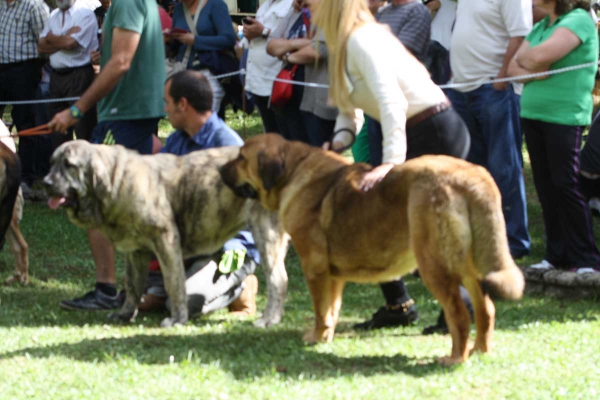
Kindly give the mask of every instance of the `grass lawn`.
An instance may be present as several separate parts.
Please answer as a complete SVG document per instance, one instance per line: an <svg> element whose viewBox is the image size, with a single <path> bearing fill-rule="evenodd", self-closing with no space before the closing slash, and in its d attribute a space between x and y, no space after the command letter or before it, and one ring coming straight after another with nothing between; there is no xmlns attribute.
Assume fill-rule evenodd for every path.
<svg viewBox="0 0 600 400"><path fill-rule="evenodd" d="M22 224L23 233L30 246L31 273L32 283L28 286L0 287L0 399L72 399L246 399L495 399L600 399L600 299L585 301L562 301L549 298L527 297L517 302L497 302L497 323L492 354L474 357L459 367L445 368L435 364L435 358L450 353L450 336L421 336L421 329L436 319L439 308L419 280L409 277L406 282L418 306L421 318L419 326L364 333L352 331L351 325L370 316L384 301L378 287L373 285L348 285L345 292L338 333L333 343L308 347L301 342L303 330L311 325L313 316L310 299L294 252L290 251L286 261L290 284L284 320L276 327L261 331L252 326L253 319L235 319L222 311L192 321L185 326L167 330L157 328L163 314L141 314L133 325L125 326L108 324L105 312L66 312L57 307L60 300L78 296L94 286L94 267L84 232L72 225L62 211L54 212L44 205L27 203ZM533 242L533 255L518 262L523 265L539 261L543 255L543 230L541 215L527 165L526 169L529 206L529 221ZM6 248L0 255L0 276L2 280L13 272L13 260ZM254 115L246 119L246 135L260 132L260 119ZM226 119L242 135L243 119L229 111ZM265 288L262 272L258 272L260 283L259 310L265 306ZM164 138L169 130L168 124L162 124L160 136ZM123 260L119 257L119 276L123 271Z"/></svg>

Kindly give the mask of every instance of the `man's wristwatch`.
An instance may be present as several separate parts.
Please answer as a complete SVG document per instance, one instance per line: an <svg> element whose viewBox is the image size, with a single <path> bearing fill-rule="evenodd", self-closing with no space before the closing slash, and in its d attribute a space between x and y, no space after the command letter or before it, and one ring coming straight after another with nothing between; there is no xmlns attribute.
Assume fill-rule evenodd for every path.
<svg viewBox="0 0 600 400"><path fill-rule="evenodd" d="M262 32L261 37L266 39L269 35L270 33L270 29L268 28L264 28Z"/></svg>
<svg viewBox="0 0 600 400"><path fill-rule="evenodd" d="M69 110L70 110L70 114L73 118L77 119L81 119L84 115L83 113L77 106L73 105L72 105Z"/></svg>

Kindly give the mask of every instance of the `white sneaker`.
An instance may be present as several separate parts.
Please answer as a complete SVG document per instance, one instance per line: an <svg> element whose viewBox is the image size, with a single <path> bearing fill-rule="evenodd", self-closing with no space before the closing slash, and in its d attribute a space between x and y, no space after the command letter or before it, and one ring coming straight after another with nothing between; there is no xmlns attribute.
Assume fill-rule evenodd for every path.
<svg viewBox="0 0 600 400"><path fill-rule="evenodd" d="M543 270L550 270L555 268L555 266L550 263L546 260L544 259L539 263L533 264L528 267L532 269Z"/></svg>
<svg viewBox="0 0 600 400"><path fill-rule="evenodd" d="M582 268L577 268L571 271L578 273L579 274L594 273L598 273L600 272L598 269L591 267L580 267Z"/></svg>

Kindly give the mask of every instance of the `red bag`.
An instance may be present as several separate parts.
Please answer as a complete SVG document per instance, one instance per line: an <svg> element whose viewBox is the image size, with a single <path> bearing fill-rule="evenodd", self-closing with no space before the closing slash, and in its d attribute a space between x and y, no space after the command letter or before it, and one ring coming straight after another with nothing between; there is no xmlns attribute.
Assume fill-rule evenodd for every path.
<svg viewBox="0 0 600 400"><path fill-rule="evenodd" d="M293 92L293 84L290 82L282 82L277 80L273 82L272 92L270 101L271 105L280 106L284 105L292 98ZM282 79L286 80L293 81L296 71L298 67L298 64L294 64L292 68L289 70L285 68L281 70L277 76L278 79Z"/></svg>

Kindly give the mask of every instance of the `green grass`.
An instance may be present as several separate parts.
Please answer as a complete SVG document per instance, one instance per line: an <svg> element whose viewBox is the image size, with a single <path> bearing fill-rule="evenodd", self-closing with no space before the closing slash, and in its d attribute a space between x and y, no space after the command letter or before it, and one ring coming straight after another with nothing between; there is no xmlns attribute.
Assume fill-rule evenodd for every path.
<svg viewBox="0 0 600 400"><path fill-rule="evenodd" d="M105 312L69 312L59 309L58 301L80 295L94 285L94 267L84 233L69 222L63 212L53 212L44 205L27 203L22 224L23 233L30 245L32 283L28 286L0 287L0 399L73 399L299 399L571 399L596 399L600 397L600 306L597 300L571 302L539 297L527 297L517 302L497 302L497 321L493 354L472 357L465 365L446 369L435 363L435 358L450 353L449 336L420 336L421 328L435 321L439 309L420 281L410 277L407 284L418 305L421 321L419 326L364 333L353 332L351 325L368 317L383 301L378 287L373 285L349 285L345 292L338 334L332 343L309 347L301 342L302 332L312 324L313 316L310 300L295 253L291 251L286 261L290 282L285 318L278 327L262 330L252 327L252 319L235 319L223 311L191 321L186 326L167 330L156 328L164 314L141 314L133 325L125 326L108 324ZM543 230L540 211L527 167L530 228L533 240L533 255L519 262L525 264L540 260L543 255ZM0 255L0 277L5 278L12 272L12 257L6 249ZM248 136L260 130L260 119L253 115L245 120ZM259 310L266 304L263 274L259 270L260 287ZM228 121L240 132L243 120L228 112ZM118 272L122 277L123 261L118 257ZM162 138L169 127L161 125Z"/></svg>

